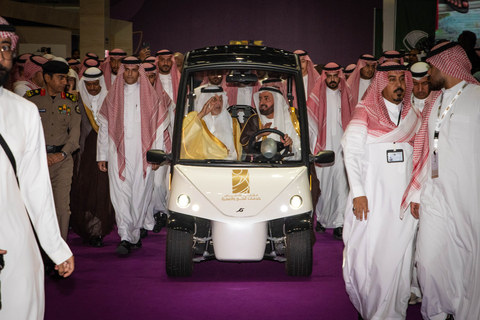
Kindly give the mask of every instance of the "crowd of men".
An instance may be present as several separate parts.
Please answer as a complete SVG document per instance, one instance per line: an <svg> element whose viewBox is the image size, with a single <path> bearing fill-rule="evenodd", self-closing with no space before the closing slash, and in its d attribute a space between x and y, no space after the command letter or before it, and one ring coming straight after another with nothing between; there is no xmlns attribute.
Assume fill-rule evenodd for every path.
<svg viewBox="0 0 480 320"><path fill-rule="evenodd" d="M414 49L405 55L395 51L386 51L379 60L368 54L361 55L357 63L343 68L334 61L317 67L304 50L294 51L300 58L307 105L311 154L327 149L335 151L337 161L330 167L314 167L320 192L313 193L317 233L332 227L334 238L345 243L343 273L347 292L361 319L405 319L408 304L422 303L422 314L425 319L478 319L480 314L480 275L477 266L480 261L480 219L475 211L479 207L480 177L476 164L480 157L480 86L472 74L479 71L480 56L473 54L472 33L463 32L458 43L441 41L425 55ZM5 152L0 149L0 170L7 179L0 180L0 255L5 257L6 267L1 273L4 309L0 312L18 319L34 319L43 312L43 268L32 225L43 248L60 275L69 276L74 268L73 256L66 243L69 226L93 247L101 247L105 236L117 226L121 241L116 248L117 254L126 255L140 247L149 230L159 232L166 222L168 191L168 167L146 162L146 153L150 148L171 151L175 108L183 61L183 54L160 49L153 58L145 47L138 56L128 56L123 49L113 49L103 62L95 53L88 53L80 62L77 55L66 59L49 55L21 54L14 60L17 37L12 26L0 17L0 141ZM196 89L195 111L184 118L183 127L190 154L201 153L199 146L215 136L229 148L211 151L226 159L239 159L245 134L273 124L287 134L280 140L292 151L299 143L299 134L289 110L281 80L258 77L260 81L252 86L228 91L221 87L222 75L212 72L207 75L208 82ZM254 100L258 114L245 123L242 132L226 110L229 104L247 104Z"/></svg>

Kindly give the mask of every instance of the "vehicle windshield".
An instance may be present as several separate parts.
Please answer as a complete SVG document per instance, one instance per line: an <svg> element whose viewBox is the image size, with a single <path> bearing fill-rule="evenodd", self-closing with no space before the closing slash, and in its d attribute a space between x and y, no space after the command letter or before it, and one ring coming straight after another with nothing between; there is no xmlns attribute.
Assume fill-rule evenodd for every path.
<svg viewBox="0 0 480 320"><path fill-rule="evenodd" d="M200 160L204 162L227 163L244 163L249 162L277 164L302 160L301 147L300 123L298 113L295 88L295 74L268 72L260 69L236 70L218 69L191 73L187 83L194 83L194 92L188 91L186 96L182 129L180 160Z"/></svg>

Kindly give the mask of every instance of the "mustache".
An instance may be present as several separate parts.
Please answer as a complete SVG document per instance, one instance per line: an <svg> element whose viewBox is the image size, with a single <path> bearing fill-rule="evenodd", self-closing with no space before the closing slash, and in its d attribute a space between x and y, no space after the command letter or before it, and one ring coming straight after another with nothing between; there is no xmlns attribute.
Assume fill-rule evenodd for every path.
<svg viewBox="0 0 480 320"><path fill-rule="evenodd" d="M396 93L400 94L404 92L405 91L401 88L398 88L393 92Z"/></svg>

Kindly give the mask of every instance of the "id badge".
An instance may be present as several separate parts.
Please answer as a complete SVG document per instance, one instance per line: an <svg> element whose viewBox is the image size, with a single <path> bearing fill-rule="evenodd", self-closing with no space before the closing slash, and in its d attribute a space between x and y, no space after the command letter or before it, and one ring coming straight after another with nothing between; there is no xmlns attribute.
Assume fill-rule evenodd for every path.
<svg viewBox="0 0 480 320"><path fill-rule="evenodd" d="M395 150L387 150L386 154L388 163L393 163L402 162L404 161L403 150L401 149L397 149Z"/></svg>
<svg viewBox="0 0 480 320"><path fill-rule="evenodd" d="M431 159L432 175L432 179L434 178L438 178L439 176L438 156L438 152L436 152L432 154Z"/></svg>

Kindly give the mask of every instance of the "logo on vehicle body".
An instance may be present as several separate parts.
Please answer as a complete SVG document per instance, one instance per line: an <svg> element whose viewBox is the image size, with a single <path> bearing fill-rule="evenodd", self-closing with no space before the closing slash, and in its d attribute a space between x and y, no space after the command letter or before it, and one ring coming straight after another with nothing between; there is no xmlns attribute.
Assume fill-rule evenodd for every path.
<svg viewBox="0 0 480 320"><path fill-rule="evenodd" d="M249 194L250 192L250 186L249 175L248 170L232 170L232 193L235 194Z"/></svg>
<svg viewBox="0 0 480 320"><path fill-rule="evenodd" d="M232 170L232 194L226 194L222 196L221 201L233 201L256 200L262 200L258 194L251 194L250 182L249 178L249 174L248 170ZM237 212L243 212L244 208L240 208Z"/></svg>

